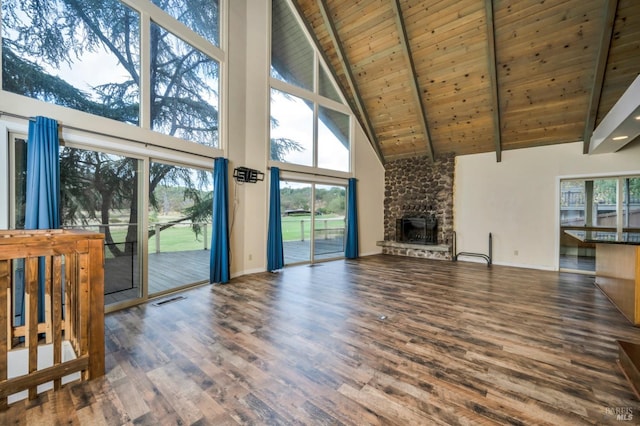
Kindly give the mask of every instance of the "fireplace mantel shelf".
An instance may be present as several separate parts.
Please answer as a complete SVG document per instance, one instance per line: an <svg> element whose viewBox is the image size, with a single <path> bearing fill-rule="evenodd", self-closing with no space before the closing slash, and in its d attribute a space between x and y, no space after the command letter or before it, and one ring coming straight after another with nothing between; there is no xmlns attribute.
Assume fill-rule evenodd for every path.
<svg viewBox="0 0 640 426"><path fill-rule="evenodd" d="M376 246L395 248L413 249L426 251L439 252L449 252L451 249L451 247L447 245L442 245L416 244L400 242L392 241L377 241Z"/></svg>

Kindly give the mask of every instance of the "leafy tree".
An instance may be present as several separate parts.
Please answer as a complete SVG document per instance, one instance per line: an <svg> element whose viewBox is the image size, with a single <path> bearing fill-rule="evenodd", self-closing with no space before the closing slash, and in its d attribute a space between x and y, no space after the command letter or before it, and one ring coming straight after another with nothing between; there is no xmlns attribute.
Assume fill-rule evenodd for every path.
<svg viewBox="0 0 640 426"><path fill-rule="evenodd" d="M594 181L594 202L601 204L611 204L615 205L617 196L617 179L598 179Z"/></svg>
<svg viewBox="0 0 640 426"><path fill-rule="evenodd" d="M4 90L124 122L138 125L140 104L140 58L138 37L140 26L138 13L116 0L3 0L2 81ZM150 37L150 112L152 127L167 134L207 145L214 145L217 138L219 117L217 107L209 100L217 97L217 88L209 86L209 82L218 80L219 66L205 55L152 22ZM138 162L133 159L84 150L64 148L61 153L61 164L63 219L66 223L88 223L93 220L108 225L114 210L129 211L129 224L138 223ZM155 163L150 168L150 204L156 209L155 188L163 184L184 186L184 197L191 201L191 205L175 223L190 221L194 223L208 220L211 215L212 194L198 190L207 175L201 174L195 183L186 169ZM63 63L71 66L86 53L104 52L117 59L126 76L124 80L92 87L93 93L84 92L61 78L51 75L46 69L57 70ZM186 0L177 4L171 0L152 0L155 4L197 32L216 42L219 32L217 3L203 0ZM283 158L287 151L298 149L295 141L282 139L276 142L274 158ZM126 242L136 242L136 226L128 226ZM109 227L105 229L107 243L114 243ZM115 244L109 244L114 255L122 254ZM199 233L199 225L193 225L194 232Z"/></svg>

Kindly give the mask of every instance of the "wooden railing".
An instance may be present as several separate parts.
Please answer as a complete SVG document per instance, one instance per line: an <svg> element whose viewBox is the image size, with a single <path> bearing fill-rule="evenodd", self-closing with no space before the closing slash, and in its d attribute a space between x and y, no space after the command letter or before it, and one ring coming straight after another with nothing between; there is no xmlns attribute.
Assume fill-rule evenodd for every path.
<svg viewBox="0 0 640 426"><path fill-rule="evenodd" d="M63 378L78 372L84 381L104 375L105 365L104 338L104 273L103 234L77 230L10 230L0 232L0 410L7 407L8 397L27 390L29 399L34 399L37 395L39 385L53 382L53 389L60 389ZM12 353L23 353L27 358L28 371L12 378L10 360ZM21 296L24 287L24 310L21 314L23 324L15 324L14 308L16 296ZM39 357L43 357L43 346L52 346L52 360L47 367L38 369ZM44 286L44 320L39 322L39 286ZM63 342L69 342L75 353L75 358L63 360ZM23 265L24 274L16 274L16 269Z"/></svg>

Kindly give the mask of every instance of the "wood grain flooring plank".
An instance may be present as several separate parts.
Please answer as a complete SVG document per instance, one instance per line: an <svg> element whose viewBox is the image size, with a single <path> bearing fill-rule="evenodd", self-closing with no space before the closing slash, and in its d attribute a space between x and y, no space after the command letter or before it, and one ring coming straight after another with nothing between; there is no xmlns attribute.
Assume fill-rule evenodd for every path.
<svg viewBox="0 0 640 426"><path fill-rule="evenodd" d="M404 425L408 424L461 425L503 424L544 425L618 424L615 409L627 409L640 419L640 404L618 367L616 339L640 343L640 328L632 327L594 285L592 276L458 262L450 262L377 255L364 258L285 268L280 274L262 273L235 278L229 284L200 287L183 292L185 299L159 306L147 304L108 314L105 319L106 377L91 382L64 385L60 391L44 393L34 400L15 403L0 414L0 424L239 424Z"/></svg>

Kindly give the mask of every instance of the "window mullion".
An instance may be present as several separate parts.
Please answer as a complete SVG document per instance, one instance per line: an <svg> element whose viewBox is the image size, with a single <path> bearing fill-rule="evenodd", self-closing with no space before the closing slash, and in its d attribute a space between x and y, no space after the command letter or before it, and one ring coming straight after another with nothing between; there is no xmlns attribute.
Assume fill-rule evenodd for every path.
<svg viewBox="0 0 640 426"><path fill-rule="evenodd" d="M617 180L617 186L616 184L617 194L616 210L617 222L617 232L622 232L624 227L623 207L624 187L624 178L620 176Z"/></svg>
<svg viewBox="0 0 640 426"><path fill-rule="evenodd" d="M318 133L319 123L319 107L317 102L314 102L313 125L313 167L318 167L318 137L319 131Z"/></svg>
<svg viewBox="0 0 640 426"><path fill-rule="evenodd" d="M150 17L147 12L141 13L140 34L140 94L140 127L144 129L151 129L151 111L150 100L151 96L150 71Z"/></svg>
<svg viewBox="0 0 640 426"><path fill-rule="evenodd" d="M319 108L318 103L316 99L314 99L314 103L313 140L313 166L317 168L318 166L318 146L319 142L318 140L319 130L318 132L319 124ZM313 67L314 75L314 94L317 95L319 94L319 81L318 58L318 54L314 52L314 69ZM313 218L312 221L313 224Z"/></svg>

